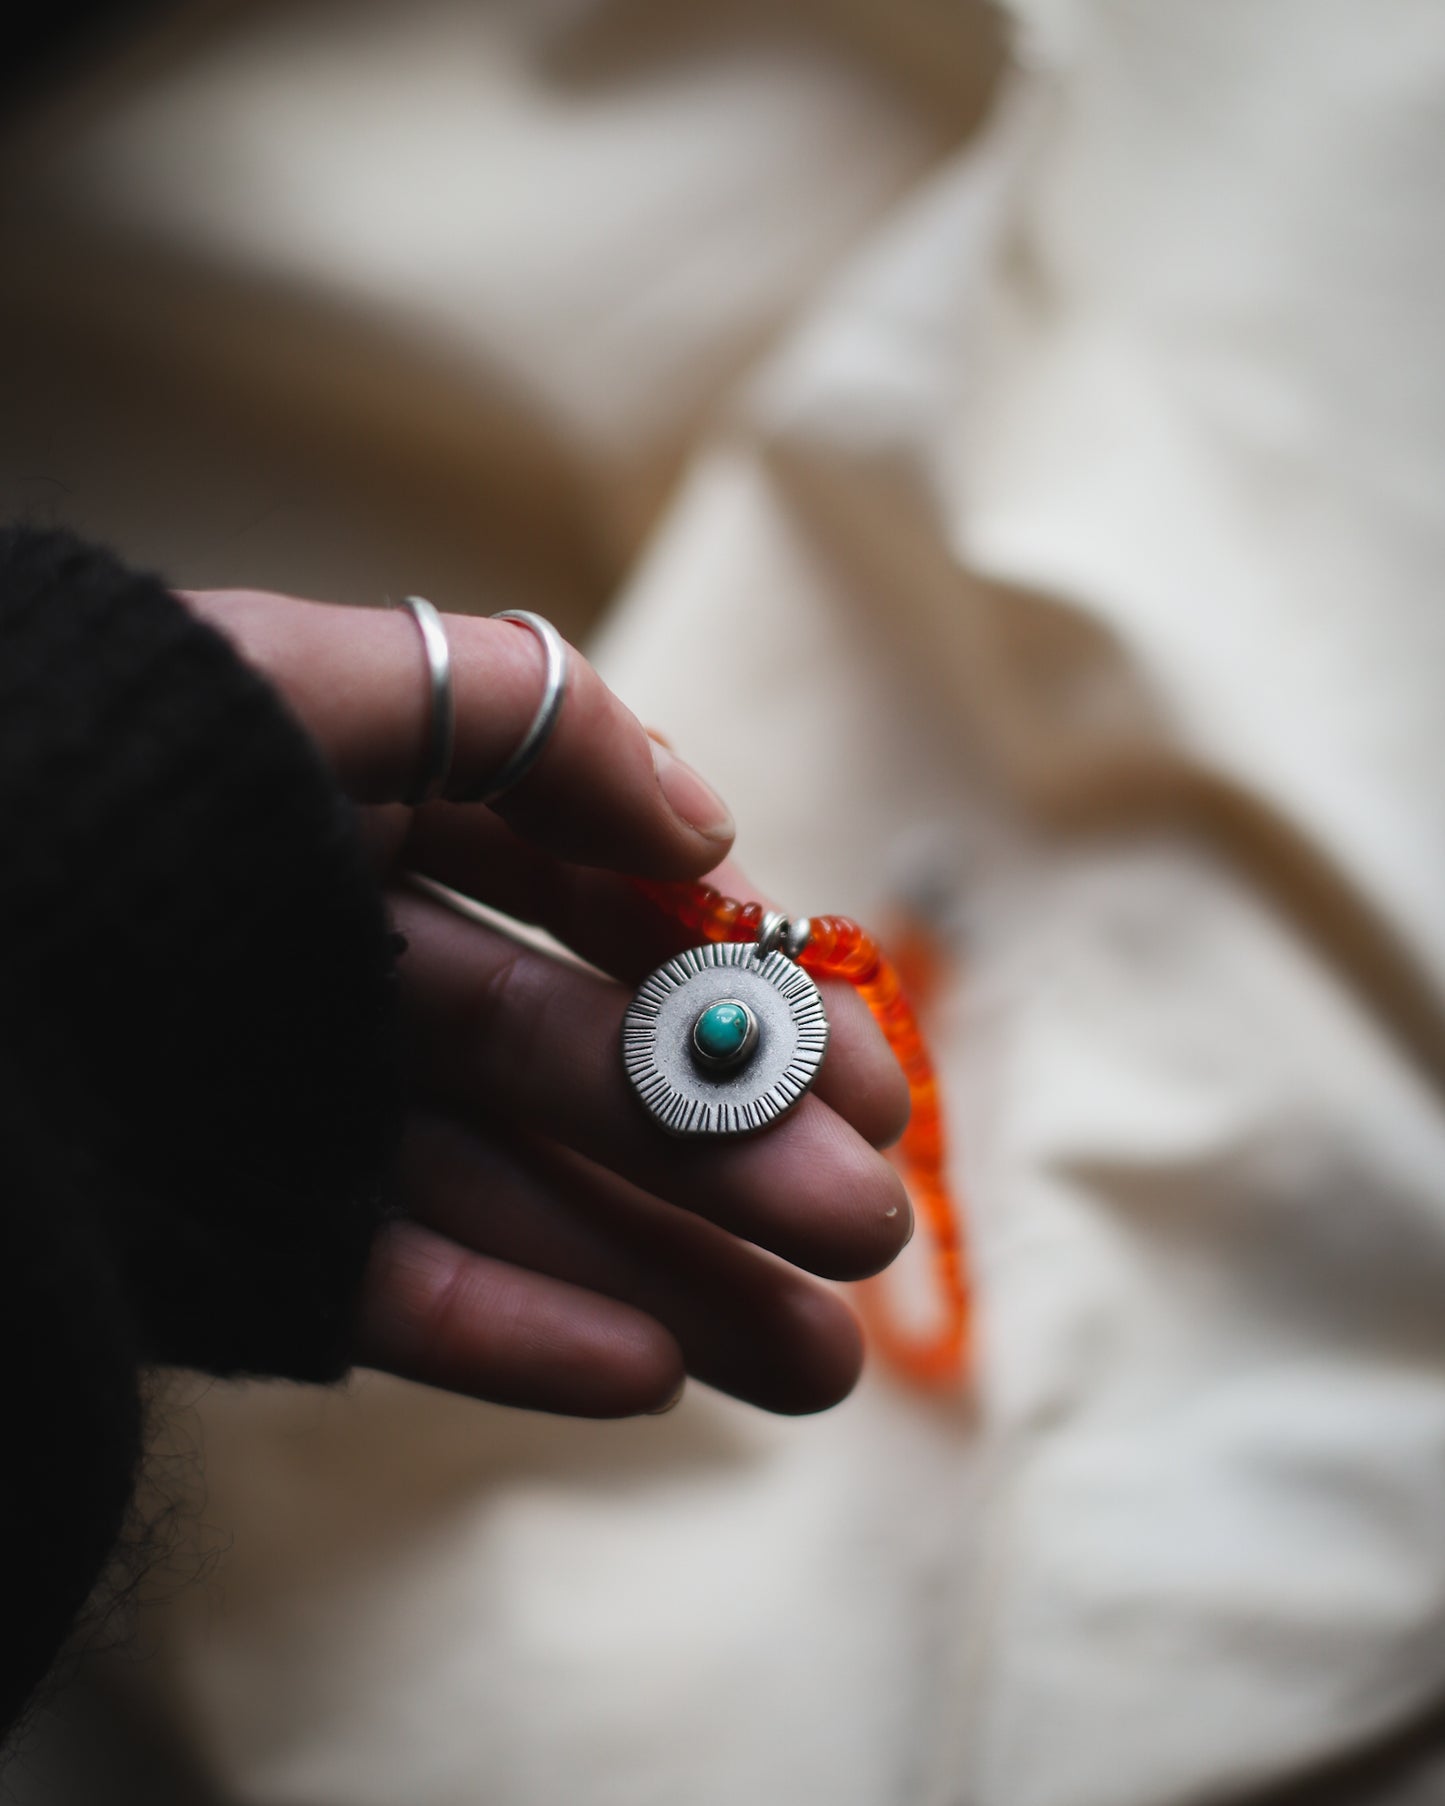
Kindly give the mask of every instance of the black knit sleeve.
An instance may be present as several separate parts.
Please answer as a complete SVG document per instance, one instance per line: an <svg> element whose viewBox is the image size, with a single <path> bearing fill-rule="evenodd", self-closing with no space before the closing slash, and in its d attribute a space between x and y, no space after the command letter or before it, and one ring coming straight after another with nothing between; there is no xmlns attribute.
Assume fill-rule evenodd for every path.
<svg viewBox="0 0 1445 1806"><path fill-rule="evenodd" d="M312 743L269 688L158 582L67 536L14 528L0 533L0 1250L7 1311L0 1358L28 1369L44 1408L20 1415L38 1436L50 1412L55 1495L89 1472L102 1516L133 1454L123 1406L106 1407L114 1449L97 1428L96 1399L133 1396L138 1362L327 1381L345 1371L355 1294L374 1233L400 1117L393 944L350 812ZM24 1532L24 1450L0 1484L7 1545ZM97 1454L109 1463L109 1477L86 1468Z"/></svg>
<svg viewBox="0 0 1445 1806"><path fill-rule="evenodd" d="M92 1200L96 1220L125 1276L146 1357L211 1369L327 1379L343 1371L351 1301L378 1217L380 1182L398 1121L392 950L386 920L347 805L308 738L272 691L159 583L68 537L15 529L0 536L0 1033L57 1142L78 1140L116 1190Z"/></svg>

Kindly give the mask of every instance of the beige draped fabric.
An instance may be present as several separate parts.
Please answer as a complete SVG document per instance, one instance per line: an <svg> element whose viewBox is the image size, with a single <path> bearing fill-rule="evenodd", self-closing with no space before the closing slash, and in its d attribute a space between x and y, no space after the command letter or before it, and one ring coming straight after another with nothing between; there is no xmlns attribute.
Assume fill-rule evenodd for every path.
<svg viewBox="0 0 1445 1806"><path fill-rule="evenodd" d="M773 1422L696 1389L670 1418L612 1427L530 1419L367 1380L338 1395L209 1387L172 1403L174 1445L204 1452L203 1579L160 1586L135 1655L91 1662L14 1774L18 1796L367 1806L1185 1806L1238 1801L1427 1806L1445 1793L1445 1019L1445 614L1445 13L1417 0L1029 0L989 116L974 126L990 38L961 5L647 6L306 5L208 16L86 97L79 125L37 121L20 146L26 254L5 279L14 316L187 377L203 509L224 510L230 446L263 492L281 418L315 449L360 438L327 500L253 545L188 544L166 501L112 491L105 461L77 501L189 581L250 575L353 594L365 574L325 533L360 510L380 589L418 586L406 555L455 571L498 524L485 582L583 616L621 578L592 648L615 685L725 788L750 868L788 900L887 921L922 907L953 963L932 1011L980 1286L979 1370L972 1397L930 1401L874 1370L854 1400L817 1421ZM457 500L444 559L418 540L406 494L376 523L359 502L400 445ZM62 414L16 414L7 470Z"/></svg>

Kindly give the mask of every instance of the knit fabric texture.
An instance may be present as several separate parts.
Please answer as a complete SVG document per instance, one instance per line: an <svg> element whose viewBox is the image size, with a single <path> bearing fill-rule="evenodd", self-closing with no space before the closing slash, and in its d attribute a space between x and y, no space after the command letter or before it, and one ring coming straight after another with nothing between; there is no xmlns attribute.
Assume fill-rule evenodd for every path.
<svg viewBox="0 0 1445 1806"><path fill-rule="evenodd" d="M10 1392L23 1385L22 1440L0 1489L6 1548L38 1534L71 1575L48 1593L73 1612L117 1529L136 1455L138 1363L175 1363L214 1372L331 1380L345 1372L358 1287L376 1228L401 1115L393 942L352 815L312 742L269 687L156 580L63 533L0 530L0 1242L10 1315L0 1342ZM23 1697L27 1656L8 1649L0 1685L0 1714ZM45 1499L57 1519L28 1522Z"/></svg>

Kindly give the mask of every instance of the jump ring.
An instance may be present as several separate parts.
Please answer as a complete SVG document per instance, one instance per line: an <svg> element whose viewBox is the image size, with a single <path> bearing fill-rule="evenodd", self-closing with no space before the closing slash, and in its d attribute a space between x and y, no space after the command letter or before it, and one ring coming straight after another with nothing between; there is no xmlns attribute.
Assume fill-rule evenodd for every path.
<svg viewBox="0 0 1445 1806"><path fill-rule="evenodd" d="M443 794L452 765L455 743L456 712L451 650L441 615L430 601L418 596L408 596L398 606L410 614L420 631L426 658L428 686L428 720L425 754L412 790L404 800L412 805L431 801Z"/></svg>
<svg viewBox="0 0 1445 1806"><path fill-rule="evenodd" d="M540 756L556 726L565 697L569 673L566 644L551 623L539 614L525 610L504 610L492 615L493 619L514 622L529 629L541 642L545 656L545 670L542 696L534 716L518 746L482 792L470 800L486 803L493 801L512 788L529 772Z"/></svg>

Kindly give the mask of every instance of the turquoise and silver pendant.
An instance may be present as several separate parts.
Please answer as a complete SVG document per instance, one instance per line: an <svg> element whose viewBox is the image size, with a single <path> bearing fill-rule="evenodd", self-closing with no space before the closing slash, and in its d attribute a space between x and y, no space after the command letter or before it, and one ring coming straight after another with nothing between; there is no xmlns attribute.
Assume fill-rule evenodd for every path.
<svg viewBox="0 0 1445 1806"><path fill-rule="evenodd" d="M779 917L769 919L758 942L705 944L669 959L643 982L627 1011L623 1028L623 1057L628 1078L647 1110L667 1133L686 1138L746 1136L767 1128L793 1108L812 1085L827 1050L829 1027L821 995L812 978L795 961L806 939L806 922L792 928Z"/></svg>

